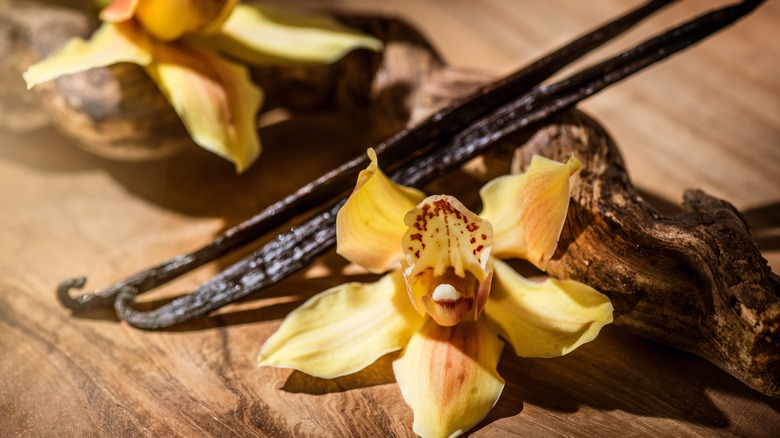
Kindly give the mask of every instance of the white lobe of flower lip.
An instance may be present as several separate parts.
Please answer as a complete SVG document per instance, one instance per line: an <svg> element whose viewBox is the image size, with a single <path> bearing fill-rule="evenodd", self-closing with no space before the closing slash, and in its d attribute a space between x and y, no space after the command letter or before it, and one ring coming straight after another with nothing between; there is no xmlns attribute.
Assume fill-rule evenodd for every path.
<svg viewBox="0 0 780 438"><path fill-rule="evenodd" d="M432 299L437 302L442 301L454 301L458 300L461 296L460 292L457 291L454 286L445 283L439 285L433 290L432 295Z"/></svg>

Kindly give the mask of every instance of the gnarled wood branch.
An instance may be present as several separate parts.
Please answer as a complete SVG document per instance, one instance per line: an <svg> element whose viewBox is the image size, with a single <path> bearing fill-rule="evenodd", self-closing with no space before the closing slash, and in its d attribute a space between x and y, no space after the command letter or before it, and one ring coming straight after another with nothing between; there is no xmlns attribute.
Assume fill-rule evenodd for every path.
<svg viewBox="0 0 780 438"><path fill-rule="evenodd" d="M699 190L685 191L683 206L688 211L674 216L663 216L642 198L631 183L616 144L599 124L581 113L575 112L542 129L523 147L515 150L514 171L523 170L534 153L563 161L573 153L583 162L583 167L573 186L572 201L556 254L548 265L548 272L554 276L582 281L607 294L615 306L617 324L646 338L690 352L705 358L760 392L780 395L780 277L772 272L756 245L745 221L737 210L727 202L711 197Z"/></svg>

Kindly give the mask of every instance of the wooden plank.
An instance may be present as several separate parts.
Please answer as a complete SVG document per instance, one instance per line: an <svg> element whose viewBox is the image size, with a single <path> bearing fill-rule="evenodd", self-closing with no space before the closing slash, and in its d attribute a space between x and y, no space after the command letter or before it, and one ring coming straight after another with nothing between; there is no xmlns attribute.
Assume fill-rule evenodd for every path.
<svg viewBox="0 0 780 438"><path fill-rule="evenodd" d="M77 318L59 306L53 292L58 280L87 273L90 287L100 287L166 257L198 247L221 230L236 223L362 149L349 134L348 121L327 115L278 122L262 128L265 150L258 165L239 177L229 164L201 150L190 150L175 158L144 164L110 162L80 151L50 128L20 135L0 131L0 367L0 430L4 436L226 436L412 436L412 416L394 383L388 357L359 374L328 382L280 369L255 368L258 349L287 312L314 293L348 279L362 279L331 253L309 270L210 318L162 332L143 332L117 322L111 311L99 311ZM621 147L634 180L650 200L671 209L686 187L699 187L742 208L772 266L779 269L780 177L773 164L780 162L780 26L780 3L767 1L755 14L702 44L591 99L581 106L608 127ZM596 341L563 358L548 360L522 359L506 353L498 369L508 384L493 413L473 431L475 436L602 436L649 435L678 436L772 436L780 427L780 402L756 393L702 359L645 341L618 328L609 326ZM615 0L526 2L508 0L464 1L297 0L288 2L298 6L397 15L419 26L452 65L500 76L636 3ZM588 59L616 50L720 2L682 1ZM150 303L186 292L226 266L234 257L208 266L144 299Z"/></svg>

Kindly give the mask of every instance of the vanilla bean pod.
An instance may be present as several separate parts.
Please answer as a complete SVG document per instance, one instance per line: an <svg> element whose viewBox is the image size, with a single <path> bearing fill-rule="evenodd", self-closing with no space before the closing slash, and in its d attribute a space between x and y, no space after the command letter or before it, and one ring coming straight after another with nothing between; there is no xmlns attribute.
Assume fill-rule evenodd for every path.
<svg viewBox="0 0 780 438"><path fill-rule="evenodd" d="M674 0L653 0L574 40L557 50L510 75L486 86L455 104L438 112L414 127L403 131L377 146L376 150L387 169L399 168L436 140L454 135L463 127L510 101L513 97L523 94L564 67L638 23ZM99 306L113 304L116 294L123 289L132 289L136 294L148 291L229 253L255 240L298 215L324 203L345 192L352 186L357 175L368 163L366 156L361 155L326 174L270 206L257 215L217 236L209 243L193 252L176 256L126 278L104 289L73 299L69 290L83 287L86 281L84 277L65 280L58 287L57 294L62 304L76 312Z"/></svg>
<svg viewBox="0 0 780 438"><path fill-rule="evenodd" d="M666 32L616 56L551 85L538 87L474 123L447 142L439 145L407 167L393 172L391 178L404 185L419 186L450 170L486 150L497 141L510 135L531 134L531 128L573 106L580 101L617 82L700 41L715 32L727 26L754 9L762 1L748 1L708 13ZM131 307L136 295L132 288L123 288L114 304L118 315L132 325L143 329L158 329L196 318L276 282L298 270L335 244L335 216L345 199L337 203L268 243L250 256L232 266L192 293L152 311L140 312Z"/></svg>

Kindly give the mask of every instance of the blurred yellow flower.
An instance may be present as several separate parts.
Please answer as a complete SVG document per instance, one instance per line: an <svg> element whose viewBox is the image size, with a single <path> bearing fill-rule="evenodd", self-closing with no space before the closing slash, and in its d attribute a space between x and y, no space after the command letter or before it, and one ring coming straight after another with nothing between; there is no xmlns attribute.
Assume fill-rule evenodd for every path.
<svg viewBox="0 0 780 438"><path fill-rule="evenodd" d="M28 88L63 75L122 62L130 62L143 66L179 115L190 135L197 144L233 162L238 172L242 172L259 156L261 148L256 125L256 114L263 102L263 91L251 82L246 64L279 63L332 63L353 49L364 48L378 51L382 44L376 39L346 28L330 18L300 14L264 6L237 4L238 0L114 0L100 12L102 24L88 41L77 38L72 39L58 52L29 68L24 74Z"/></svg>

